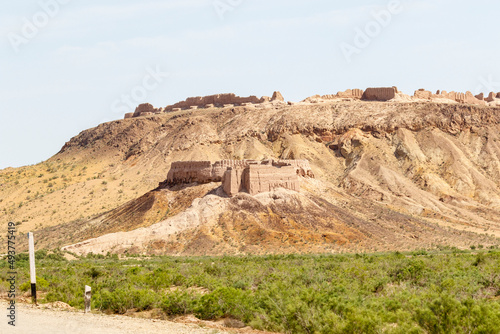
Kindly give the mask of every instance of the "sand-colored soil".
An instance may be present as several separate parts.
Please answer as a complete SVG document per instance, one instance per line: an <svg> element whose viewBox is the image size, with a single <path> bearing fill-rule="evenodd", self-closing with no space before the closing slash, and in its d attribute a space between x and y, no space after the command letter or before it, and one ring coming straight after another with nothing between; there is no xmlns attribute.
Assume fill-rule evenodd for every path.
<svg viewBox="0 0 500 334"><path fill-rule="evenodd" d="M15 327L9 326L5 316L0 323L0 333L5 334L79 334L97 333L102 334L147 334L151 333L200 334L231 333L231 331L225 331L218 329L202 327L196 324L183 324L166 321L141 319L124 316L95 314L85 314L80 311L48 309L37 308L24 304L17 304L17 318ZM0 301L0 308L5 311L8 304L4 301Z"/></svg>

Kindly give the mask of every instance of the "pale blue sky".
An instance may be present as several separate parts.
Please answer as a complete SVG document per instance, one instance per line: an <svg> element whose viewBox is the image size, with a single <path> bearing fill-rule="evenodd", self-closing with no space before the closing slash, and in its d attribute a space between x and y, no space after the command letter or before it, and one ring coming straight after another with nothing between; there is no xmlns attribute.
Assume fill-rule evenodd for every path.
<svg viewBox="0 0 500 334"><path fill-rule="evenodd" d="M389 24L374 32L369 45L358 50L348 63L341 50L341 45L353 45L357 32L377 25L373 14L387 10L391 0L336 1L332 0L153 0L138 1L52 0L31 1L18 0L3 3L0 17L0 168L37 163L52 156L73 136L102 122L122 118L125 105L121 97L135 92L134 104L149 102L160 108L191 96L230 92L240 95L270 95L275 90L281 91L287 100L298 101L315 94L328 94L347 89L397 85L403 92L410 94L418 88L464 91L500 90L500 45L498 41L498 16L500 4L492 0L465 1L461 0L401 0L402 10L391 16ZM151 80L148 73L156 68L169 73L168 77L161 76L159 81ZM29 31L26 27L35 22L39 27L37 35ZM49 6L48 16L40 4L56 3L59 8ZM221 16L215 8L215 3L226 10ZM148 88L144 91L144 78Z"/></svg>

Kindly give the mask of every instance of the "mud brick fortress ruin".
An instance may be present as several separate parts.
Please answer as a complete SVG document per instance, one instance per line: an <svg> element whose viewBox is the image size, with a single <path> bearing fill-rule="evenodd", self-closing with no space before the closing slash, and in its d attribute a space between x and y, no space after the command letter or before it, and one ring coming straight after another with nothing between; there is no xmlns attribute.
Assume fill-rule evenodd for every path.
<svg viewBox="0 0 500 334"><path fill-rule="evenodd" d="M416 90L413 96L406 95L393 86L384 88L368 88L364 91L359 89L348 90L344 92L339 92L335 95L316 95L308 98L302 101L312 103L327 102L328 100L343 99L370 101L419 102L427 101L429 102L452 103L470 104L477 105L500 105L500 93L491 92L486 99L484 94L474 95L469 91L465 93L449 92L438 90L435 94L424 89Z"/></svg>
<svg viewBox="0 0 500 334"><path fill-rule="evenodd" d="M316 95L309 97L298 103L288 102L289 105L305 105L313 103L324 103L333 102L337 100L346 101L366 101L411 102L421 102L454 103L489 106L500 106L500 93L490 92L487 97L484 93L474 95L469 91L465 93L453 92L448 92L439 90L435 93L422 89L416 90L413 96L406 95L398 90L397 87L386 87L384 88L368 88L364 91L360 89L349 89L344 92L340 92L330 95ZM255 96L243 97L236 96L235 94L221 94L202 97L191 97L185 100L163 108L155 108L149 103L139 105L134 112L125 114L125 119L186 110L218 108L226 108L240 106L262 108L286 104L281 92L275 92L271 97L264 96L260 98Z"/></svg>
<svg viewBox="0 0 500 334"><path fill-rule="evenodd" d="M191 110L227 107L242 106L252 106L273 103L284 103L284 99L280 92L274 92L272 97L264 96L258 99L256 96L240 97L232 93L228 94L220 94L202 97L191 97L185 100L172 105L170 105L164 108L155 108L149 103L139 105L136 109L134 113L129 113L125 114L125 118L130 118L144 116L149 116L166 112L175 112L183 110Z"/></svg>
<svg viewBox="0 0 500 334"><path fill-rule="evenodd" d="M300 189L299 177L309 177L314 178L314 175L307 160L265 160L261 161L249 160L225 160L218 161L213 164L209 161L194 161L176 162L172 163L167 179L161 186L171 186L181 184L197 183L222 182L222 186L225 193L231 197L241 192L246 192L252 195L271 191L277 188L283 188L296 191Z"/></svg>

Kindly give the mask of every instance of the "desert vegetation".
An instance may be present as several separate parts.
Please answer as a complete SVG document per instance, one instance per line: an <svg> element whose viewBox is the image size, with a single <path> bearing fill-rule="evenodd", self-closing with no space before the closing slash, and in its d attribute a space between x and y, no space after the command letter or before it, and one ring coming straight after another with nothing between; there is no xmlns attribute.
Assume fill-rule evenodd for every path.
<svg viewBox="0 0 500 334"><path fill-rule="evenodd" d="M61 251L48 252L44 250L36 252L38 267L38 283L41 303L63 301L77 308L83 308L83 284L91 285L93 292L92 309L107 313L123 314L132 311L155 310L159 317L170 318L191 313L204 320L230 319L257 329L286 333L498 333L500 329L500 252L498 248L484 249L480 244L467 251L444 247L439 250L404 253L315 255L293 255L198 257L135 256L120 258L116 255L103 256L91 254L68 262ZM27 254L18 254L19 290L29 291L29 267ZM7 260L0 263L0 288L5 292L7 288Z"/></svg>

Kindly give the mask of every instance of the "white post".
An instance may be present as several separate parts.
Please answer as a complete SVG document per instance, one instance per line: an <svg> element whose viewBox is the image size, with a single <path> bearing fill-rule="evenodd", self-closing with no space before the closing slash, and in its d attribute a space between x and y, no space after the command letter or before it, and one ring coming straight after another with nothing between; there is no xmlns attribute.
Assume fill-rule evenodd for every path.
<svg viewBox="0 0 500 334"><path fill-rule="evenodd" d="M91 308L91 287L86 285L85 286L84 302L85 304L85 313L86 313L90 312Z"/></svg>
<svg viewBox="0 0 500 334"><path fill-rule="evenodd" d="M30 269L31 289L32 299L36 306L37 302L36 283L35 257L34 242L33 233L29 231L28 235L29 241L29 255Z"/></svg>

